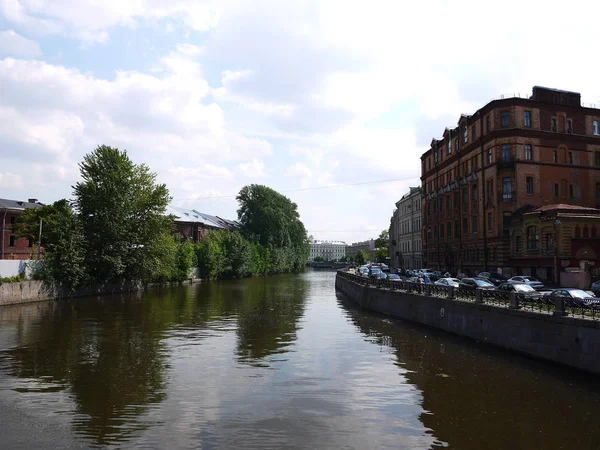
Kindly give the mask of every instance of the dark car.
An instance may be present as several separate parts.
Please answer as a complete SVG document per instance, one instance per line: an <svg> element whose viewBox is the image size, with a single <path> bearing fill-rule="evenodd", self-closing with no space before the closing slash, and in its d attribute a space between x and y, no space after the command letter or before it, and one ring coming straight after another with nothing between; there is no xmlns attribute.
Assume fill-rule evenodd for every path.
<svg viewBox="0 0 600 450"><path fill-rule="evenodd" d="M477 278L463 278L459 284L459 289L470 289L474 290L478 288L481 289L492 290L496 287L491 283L483 279Z"/></svg>
<svg viewBox="0 0 600 450"><path fill-rule="evenodd" d="M403 281L403 279L400 275L391 273L387 274L387 280L398 281Z"/></svg>
<svg viewBox="0 0 600 450"><path fill-rule="evenodd" d="M508 293L515 292L523 295L527 298L536 299L541 297L541 294L535 290L532 286L524 283L516 284L504 282L497 287L496 291L503 293Z"/></svg>
<svg viewBox="0 0 600 450"><path fill-rule="evenodd" d="M491 272L482 272L478 274L478 278L482 278L495 285L498 286L505 282L507 278L497 273Z"/></svg>
<svg viewBox="0 0 600 450"><path fill-rule="evenodd" d="M555 298L564 298L565 306L580 307L584 307L593 305L597 307L600 306L600 298L597 297L583 290L575 288L561 288L553 291L548 294L548 297Z"/></svg>

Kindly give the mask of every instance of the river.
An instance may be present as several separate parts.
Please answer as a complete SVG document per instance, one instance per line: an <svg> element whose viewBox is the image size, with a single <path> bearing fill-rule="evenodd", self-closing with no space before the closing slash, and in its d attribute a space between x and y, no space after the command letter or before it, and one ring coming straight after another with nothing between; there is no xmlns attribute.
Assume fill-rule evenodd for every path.
<svg viewBox="0 0 600 450"><path fill-rule="evenodd" d="M334 290L335 272L314 270L301 274L218 282L153 290L140 294L38 303L0 308L0 447L41 449L107 447L131 448L370 449L600 449L600 388L596 378L418 326L359 311Z"/></svg>

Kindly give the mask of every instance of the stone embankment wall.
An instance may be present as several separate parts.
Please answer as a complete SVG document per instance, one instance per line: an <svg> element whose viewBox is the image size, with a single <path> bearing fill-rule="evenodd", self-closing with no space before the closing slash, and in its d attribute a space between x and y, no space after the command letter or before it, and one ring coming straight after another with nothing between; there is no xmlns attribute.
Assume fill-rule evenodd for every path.
<svg viewBox="0 0 600 450"><path fill-rule="evenodd" d="M490 305L459 301L438 297L419 295L362 285L338 275L336 279L336 289L363 308L394 317L423 324L476 340L519 352L533 357L555 362L600 375L600 322L592 320L512 309Z"/></svg>

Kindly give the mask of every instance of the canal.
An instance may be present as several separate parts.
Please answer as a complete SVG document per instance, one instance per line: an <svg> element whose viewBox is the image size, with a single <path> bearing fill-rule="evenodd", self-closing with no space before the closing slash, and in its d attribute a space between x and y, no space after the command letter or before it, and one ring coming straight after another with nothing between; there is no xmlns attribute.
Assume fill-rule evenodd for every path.
<svg viewBox="0 0 600 450"><path fill-rule="evenodd" d="M311 271L301 274L211 283L150 291L140 294L42 303L0 308L0 448L7 448L233 448L282 449L290 448L401 449L600 449L600 388L595 378L417 326L360 311L335 292L333 271Z"/></svg>

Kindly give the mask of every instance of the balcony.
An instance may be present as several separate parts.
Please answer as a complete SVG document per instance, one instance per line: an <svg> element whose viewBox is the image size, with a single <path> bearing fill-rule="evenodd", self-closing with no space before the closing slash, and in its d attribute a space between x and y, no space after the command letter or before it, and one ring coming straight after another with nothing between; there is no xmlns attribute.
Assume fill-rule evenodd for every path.
<svg viewBox="0 0 600 450"><path fill-rule="evenodd" d="M510 156L504 155L497 163L497 170L499 171L507 169L514 169L515 167L515 159L511 154Z"/></svg>
<svg viewBox="0 0 600 450"><path fill-rule="evenodd" d="M498 196L498 202L501 203L511 203L516 201L516 190L512 190L510 191L504 191L499 193Z"/></svg>

